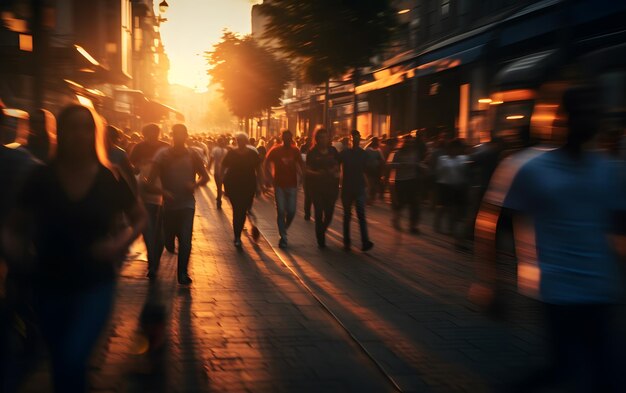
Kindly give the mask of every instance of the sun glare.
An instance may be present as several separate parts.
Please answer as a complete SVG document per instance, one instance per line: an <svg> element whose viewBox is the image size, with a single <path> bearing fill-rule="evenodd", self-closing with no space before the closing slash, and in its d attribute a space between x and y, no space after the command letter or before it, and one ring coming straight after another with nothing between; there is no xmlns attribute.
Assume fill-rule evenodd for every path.
<svg viewBox="0 0 626 393"><path fill-rule="evenodd" d="M171 0L166 13L161 16L168 19L160 27L163 43L170 60L169 83L174 84L179 84L193 88L197 91L206 91L209 80L204 52L212 50L213 46L219 42L224 29L243 34L249 34L251 27L251 7L258 1L244 0L207 0L203 1ZM155 2L155 14L159 12L157 2Z"/></svg>

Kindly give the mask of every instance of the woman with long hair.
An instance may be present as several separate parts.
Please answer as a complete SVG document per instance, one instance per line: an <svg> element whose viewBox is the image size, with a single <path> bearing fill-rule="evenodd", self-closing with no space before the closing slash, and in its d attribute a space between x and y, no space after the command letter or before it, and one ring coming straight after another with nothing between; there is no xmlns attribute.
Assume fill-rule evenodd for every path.
<svg viewBox="0 0 626 393"><path fill-rule="evenodd" d="M306 165L306 171L310 184L310 189L314 208L315 222L315 228L318 245L321 249L325 247L325 234L332 220L336 201L338 197L339 189L339 154L335 148L330 145L330 141L328 133L326 129L320 128L315 132L313 145L307 156Z"/></svg>
<svg viewBox="0 0 626 393"><path fill-rule="evenodd" d="M42 334L50 350L54 388L58 392L83 392L87 390L87 367L91 353L108 320L112 308L117 273L124 259L127 249L140 233L145 221L145 213L137 198L107 159L104 141L104 124L96 112L88 108L75 105L65 108L58 117L57 146L56 155L48 166L42 166L34 170L26 182L10 225L12 236L5 236L5 249L9 248L13 255L20 257L20 250L34 249L34 255L21 254L22 261L30 258L34 263L34 299Z"/></svg>
<svg viewBox="0 0 626 393"><path fill-rule="evenodd" d="M241 235L246 219L250 214L255 194L260 195L260 184L262 184L261 161L257 152L248 146L249 141L248 136L244 133L237 133L235 137L237 144L237 148L228 151L222 163L221 172L220 176L223 180L226 195L229 199L231 203L233 211L233 220L234 242L235 247L242 248ZM253 222L252 231L253 238L257 239L259 235L258 229Z"/></svg>

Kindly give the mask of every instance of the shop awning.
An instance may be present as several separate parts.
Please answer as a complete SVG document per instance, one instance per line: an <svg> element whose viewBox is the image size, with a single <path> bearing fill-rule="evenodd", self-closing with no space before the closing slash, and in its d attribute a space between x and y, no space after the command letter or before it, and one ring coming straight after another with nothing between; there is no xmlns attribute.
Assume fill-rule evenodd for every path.
<svg viewBox="0 0 626 393"><path fill-rule="evenodd" d="M528 55L517 59L502 68L495 78L495 85L501 90L505 90L520 88L527 88L534 87L543 82L550 71L559 64L559 52L556 48Z"/></svg>
<svg viewBox="0 0 626 393"><path fill-rule="evenodd" d="M185 122L185 116L179 111L172 107L153 100L147 99L144 109L144 117L150 118L151 120L156 119L169 118L181 122Z"/></svg>
<svg viewBox="0 0 626 393"><path fill-rule="evenodd" d="M361 94L372 91L383 89L403 82L409 77L407 72L411 71L404 68L401 70L393 72L392 67L384 70L378 71L373 74L375 80L371 82L360 85L356 87L356 94Z"/></svg>

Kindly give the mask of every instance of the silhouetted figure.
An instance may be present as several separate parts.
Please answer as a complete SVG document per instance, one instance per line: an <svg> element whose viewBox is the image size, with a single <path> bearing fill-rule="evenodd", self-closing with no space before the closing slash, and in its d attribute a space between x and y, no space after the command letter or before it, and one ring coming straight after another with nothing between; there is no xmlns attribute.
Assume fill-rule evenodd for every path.
<svg viewBox="0 0 626 393"><path fill-rule="evenodd" d="M213 167L213 174L217 189L216 204L217 209L221 209L222 204L223 188L223 180L221 176L221 171L222 163L228 151L226 145L226 141L224 137L219 137L216 145L211 151L210 157L209 168Z"/></svg>
<svg viewBox="0 0 626 393"><path fill-rule="evenodd" d="M326 245L326 241L325 234L332 221L336 201L338 197L339 189L339 154L335 148L331 146L327 130L322 128L317 130L314 137L314 143L307 156L306 165L307 180L309 183L315 215L315 229L318 246L323 249Z"/></svg>
<svg viewBox="0 0 626 393"><path fill-rule="evenodd" d="M365 176L367 168L367 154L360 146L360 132L354 129L351 133L352 139L352 146L343 150L339 154L339 158L342 169L342 203L344 211L343 220L343 237L344 249L350 250L351 244L350 231L352 212L352 206L355 205L359 224L363 251L369 251L374 245L369 238L365 214L366 192L366 181Z"/></svg>
<svg viewBox="0 0 626 393"><path fill-rule="evenodd" d="M417 142L410 136L404 136L401 147L390 155L388 164L393 174L392 201L393 213L392 224L395 229L400 230L400 216L404 207L408 205L410 212L409 224L411 233L419 233L420 198L419 197L421 156L417 146Z"/></svg>
<svg viewBox="0 0 626 393"><path fill-rule="evenodd" d="M440 204L437 208L434 225L437 232L448 231L460 239L464 231L464 218L467 212L468 189L469 183L468 156L463 155L464 150L464 146L460 140L454 140L448 144L447 150L447 154L440 156L437 162L436 171L436 179ZM441 221L447 217L447 230L442 229L442 225Z"/></svg>
<svg viewBox="0 0 626 393"><path fill-rule="evenodd" d="M169 145L159 140L161 130L157 124L148 124L141 129L145 140L140 142L134 147L130 157L130 162L139 173L138 192L140 197L143 202L147 212L148 221L143 233L143 238L146 246L148 262L148 278L156 278L162 252L164 247L162 209L163 199L161 193L153 191L146 185L146 181L150 174L156 155L160 150L168 148ZM160 187L160 181L158 181L157 187Z"/></svg>
<svg viewBox="0 0 626 393"><path fill-rule="evenodd" d="M170 226L172 232L178 240L178 270L177 274L179 285L190 285L192 281L188 274L188 266L192 244L192 237L195 208L194 192L197 187L207 184L209 176L200 156L192 149L186 146L188 136L187 129L183 124L177 124L172 127L173 146L162 150L156 156L152 170L147 182L153 186L157 177L161 179L162 191L164 198L164 213L166 225Z"/></svg>
<svg viewBox="0 0 626 393"><path fill-rule="evenodd" d="M30 242L35 253L36 265L34 278L35 304L43 336L50 350L55 392L83 392L87 390L87 366L91 352L108 319L113 302L116 276L129 246L139 234L145 221L145 212L126 182L116 177L117 169L107 161L104 145L104 127L100 118L93 110L80 106L70 106L62 111L58 118L58 153L49 166L37 168L29 177L21 193L17 210L10 223L14 236L6 243L17 256Z"/></svg>
<svg viewBox="0 0 626 393"><path fill-rule="evenodd" d="M121 146L121 141L125 138L123 132L116 127L109 125L106 128L107 148L107 152L110 162L118 167L120 173L127 182L133 191L133 192L137 192L137 184L135 176L126 151Z"/></svg>
<svg viewBox="0 0 626 393"><path fill-rule="evenodd" d="M0 240L0 386L8 392L16 391L25 370L25 363L30 354L30 344L34 343L33 337L34 317L32 313L32 298L29 265L21 258L12 257L6 252ZM15 208L23 183L40 162L26 150L21 148L11 148L4 146L14 142L12 133L5 129L4 114L0 104L0 190L0 237L3 232L10 214ZM24 324L20 330L13 321L21 320Z"/></svg>
<svg viewBox="0 0 626 393"><path fill-rule="evenodd" d="M288 130L282 131L282 144L274 146L268 153L264 165L265 172L270 175L267 180L273 179L277 216L277 222L280 235L279 247L283 248L288 246L287 231L293 220L296 214L297 198L298 174L303 172L304 166L299 150L293 145L293 134ZM270 170L270 165L273 166L273 174Z"/></svg>
<svg viewBox="0 0 626 393"><path fill-rule="evenodd" d="M307 172L305 172L303 185L304 197L304 217L305 221L309 221L311 216L312 196L310 184L311 182ZM306 162L306 158L311 148L311 142L308 136L304 138L303 144L300 147L300 153L304 162Z"/></svg>
<svg viewBox="0 0 626 393"><path fill-rule="evenodd" d="M250 215L255 194L260 194L261 171L261 162L258 153L248 147L248 139L247 135L243 133L236 134L237 148L228 151L222 163L221 172L221 176L224 181L225 193L231 203L233 211L233 220L234 242L235 247L241 248L241 233L245 223L246 217ZM259 237L259 232L253 222L252 233L255 239Z"/></svg>
<svg viewBox="0 0 626 393"><path fill-rule="evenodd" d="M367 157L368 157L367 164L368 196L368 203L372 204L378 195L382 195L382 184L381 180L385 163L385 159L382 151L380 147L380 138L374 137L366 149Z"/></svg>

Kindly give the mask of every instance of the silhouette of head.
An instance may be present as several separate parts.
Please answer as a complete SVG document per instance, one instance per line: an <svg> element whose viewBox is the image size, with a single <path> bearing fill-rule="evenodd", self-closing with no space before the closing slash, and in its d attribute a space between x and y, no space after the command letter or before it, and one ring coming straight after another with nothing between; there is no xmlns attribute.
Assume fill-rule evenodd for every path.
<svg viewBox="0 0 626 393"><path fill-rule="evenodd" d="M158 141L160 132L160 128L157 124L153 123L152 123L145 125L142 129L142 134L145 140L145 141L152 142Z"/></svg>
<svg viewBox="0 0 626 393"><path fill-rule="evenodd" d="M83 163L100 158L101 161L106 159L104 140L104 129L102 121L95 111L80 105L71 105L62 110L58 117L57 142L57 161L73 162L74 164Z"/></svg>
<svg viewBox="0 0 626 393"><path fill-rule="evenodd" d="M281 134L281 138L284 146L291 146L293 142L293 134L288 130L283 130Z"/></svg>
<svg viewBox="0 0 626 393"><path fill-rule="evenodd" d="M172 134L173 144L175 147L179 147L184 146L188 138L188 134L187 127L183 124L175 124L172 128Z"/></svg>
<svg viewBox="0 0 626 393"><path fill-rule="evenodd" d="M324 128L320 128L315 131L314 138L314 145L316 146L327 147L329 143L327 130Z"/></svg>
<svg viewBox="0 0 626 393"><path fill-rule="evenodd" d="M567 117L568 134L566 144L575 147L579 147L594 138L597 133L597 122L599 113L598 100L599 98L597 90L590 86L576 86L568 89L563 96L562 108Z"/></svg>
<svg viewBox="0 0 626 393"><path fill-rule="evenodd" d="M249 142L249 138L247 134L242 132L235 134L235 139L238 147L241 148L247 148L247 146Z"/></svg>
<svg viewBox="0 0 626 393"><path fill-rule="evenodd" d="M361 136L360 132L357 130L353 130L352 132L351 130L352 148L357 148L360 146Z"/></svg>

